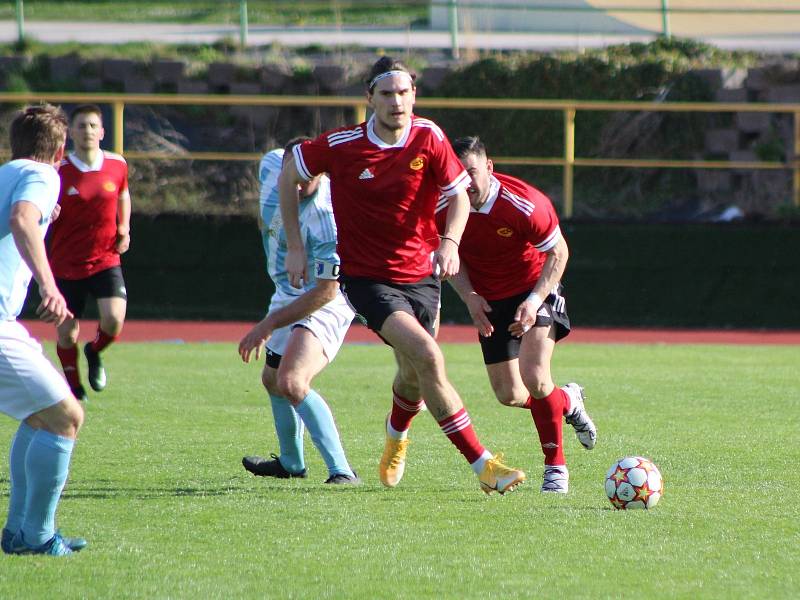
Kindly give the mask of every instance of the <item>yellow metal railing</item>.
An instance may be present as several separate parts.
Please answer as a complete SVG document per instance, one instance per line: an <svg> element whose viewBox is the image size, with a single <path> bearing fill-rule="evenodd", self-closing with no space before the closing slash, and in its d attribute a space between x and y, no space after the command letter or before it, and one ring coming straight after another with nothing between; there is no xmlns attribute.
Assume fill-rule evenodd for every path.
<svg viewBox="0 0 800 600"><path fill-rule="evenodd" d="M672 103L597 101L472 98L417 98L417 106L421 108L481 110L486 109L562 111L564 124L564 154L560 157L492 157L496 164L544 166L559 166L563 168L563 216L571 218L574 208L574 167L596 167L791 170L793 174L793 204L800 208L800 103ZM589 158L576 157L575 140L575 116L580 111L629 112L683 112L728 113L745 112L791 114L794 120L794 153L786 162ZM366 100L360 97L205 95L141 94L42 93L0 93L0 103L15 104L44 101L55 103L94 103L111 105L113 116L113 150L121 155L124 151L124 109L126 105L256 106L344 107L354 110L354 122L364 121L366 113ZM170 159L255 161L261 158L261 153L189 152L177 154L158 152L129 151L125 155L131 159Z"/></svg>

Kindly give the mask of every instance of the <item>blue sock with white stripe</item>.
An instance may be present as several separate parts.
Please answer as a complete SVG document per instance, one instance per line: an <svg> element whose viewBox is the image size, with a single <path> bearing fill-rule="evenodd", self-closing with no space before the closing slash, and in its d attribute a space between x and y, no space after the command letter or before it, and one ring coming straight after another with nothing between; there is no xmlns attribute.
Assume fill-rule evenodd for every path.
<svg viewBox="0 0 800 600"><path fill-rule="evenodd" d="M314 444L321 454L331 476L339 474L352 476L353 472L347 462L338 431L329 407L323 398L315 390L310 390L304 399L295 408L305 424Z"/></svg>
<svg viewBox="0 0 800 600"><path fill-rule="evenodd" d="M9 509L5 528L14 535L21 527L25 514L25 504L27 485L27 480L25 470L25 457L36 430L21 421L19 427L12 441L9 458L10 470L10 480Z"/></svg>
<svg viewBox="0 0 800 600"><path fill-rule="evenodd" d="M280 449L280 464L291 473L301 473L305 468L303 449L303 423L295 410L286 398L270 394L272 412Z"/></svg>
<svg viewBox="0 0 800 600"><path fill-rule="evenodd" d="M76 441L44 430L36 430L29 445L25 462L25 471L27 480L26 507L24 519L21 528L25 542L30 546L38 546L52 538L55 532L55 513L62 491L67 479L72 451Z"/></svg>

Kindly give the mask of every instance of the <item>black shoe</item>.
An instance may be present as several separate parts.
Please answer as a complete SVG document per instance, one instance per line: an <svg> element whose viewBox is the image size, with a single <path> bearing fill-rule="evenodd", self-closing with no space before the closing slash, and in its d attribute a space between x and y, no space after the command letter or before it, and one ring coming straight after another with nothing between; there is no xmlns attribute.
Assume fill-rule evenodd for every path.
<svg viewBox="0 0 800 600"><path fill-rule="evenodd" d="M352 476L344 474L336 474L329 477L324 483L328 484L343 485L341 484L357 485L361 485L362 482L358 476L354 471Z"/></svg>
<svg viewBox="0 0 800 600"><path fill-rule="evenodd" d="M286 470L280 462L277 455L271 453L271 460L256 456L249 456L243 457L242 462L245 469L254 475L281 478L307 478L307 470L304 469L298 473L292 473Z"/></svg>
<svg viewBox="0 0 800 600"><path fill-rule="evenodd" d="M90 385L94 391L99 392L103 390L106 386L107 380L105 371L99 353L95 352L91 347L91 343L87 342L84 347L84 354L87 360L88 366L88 380Z"/></svg>
<svg viewBox="0 0 800 600"><path fill-rule="evenodd" d="M80 383L75 387L71 387L71 391L73 395L78 401L83 402L88 402L88 397L84 388Z"/></svg>

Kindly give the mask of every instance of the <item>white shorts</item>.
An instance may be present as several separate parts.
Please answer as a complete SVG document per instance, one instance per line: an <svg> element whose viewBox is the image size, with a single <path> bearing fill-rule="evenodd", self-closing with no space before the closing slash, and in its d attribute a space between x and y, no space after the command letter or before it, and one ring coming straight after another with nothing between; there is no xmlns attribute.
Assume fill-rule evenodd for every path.
<svg viewBox="0 0 800 600"><path fill-rule="evenodd" d="M342 293L338 292L336 298L307 317L288 326L275 330L265 346L272 353L282 356L285 352L292 330L299 326L307 329L322 343L323 351L329 363L333 361L344 340L346 333L355 314ZM278 309L290 303L293 299L282 298L271 302L269 310L272 311Z"/></svg>
<svg viewBox="0 0 800 600"><path fill-rule="evenodd" d="M18 420L22 420L71 396L70 389L64 378L43 354L41 345L29 335L28 331L17 321L0 321L0 411Z"/></svg>

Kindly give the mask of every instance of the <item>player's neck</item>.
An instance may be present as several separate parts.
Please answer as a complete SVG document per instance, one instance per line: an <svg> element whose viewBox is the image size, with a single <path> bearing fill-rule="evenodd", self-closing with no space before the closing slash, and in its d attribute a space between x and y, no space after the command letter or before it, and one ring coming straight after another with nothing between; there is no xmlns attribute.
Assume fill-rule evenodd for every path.
<svg viewBox="0 0 800 600"><path fill-rule="evenodd" d="M74 152L77 158L85 164L90 165L94 164L95 162L101 154L102 150L99 148L84 149L80 149L76 148Z"/></svg>
<svg viewBox="0 0 800 600"><path fill-rule="evenodd" d="M406 128L404 127L397 129L388 127L376 119L374 125L374 132L376 136L388 145L394 145L398 143L403 136Z"/></svg>

